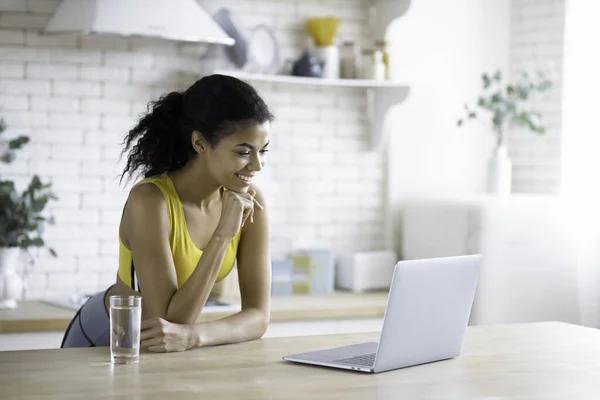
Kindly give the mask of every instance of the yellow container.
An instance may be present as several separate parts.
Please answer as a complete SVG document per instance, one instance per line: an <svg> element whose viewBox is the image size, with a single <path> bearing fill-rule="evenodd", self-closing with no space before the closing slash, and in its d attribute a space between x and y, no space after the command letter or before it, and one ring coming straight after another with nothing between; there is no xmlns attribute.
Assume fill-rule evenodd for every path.
<svg viewBox="0 0 600 400"><path fill-rule="evenodd" d="M321 47L326 47L334 45L334 42L337 35L337 31L340 20L336 17L329 16L327 17L321 17L309 18L306 22L306 28L308 32L313 39L316 46Z"/></svg>

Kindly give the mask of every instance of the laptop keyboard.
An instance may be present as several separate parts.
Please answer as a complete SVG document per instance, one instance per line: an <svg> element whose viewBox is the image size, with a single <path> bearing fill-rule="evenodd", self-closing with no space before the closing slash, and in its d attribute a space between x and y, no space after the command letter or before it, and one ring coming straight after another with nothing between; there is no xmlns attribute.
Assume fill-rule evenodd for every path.
<svg viewBox="0 0 600 400"><path fill-rule="evenodd" d="M366 354L352 357L335 360L333 361L337 363L347 364L351 364L367 366L372 366L374 363L376 354L374 353L370 353L372 354Z"/></svg>

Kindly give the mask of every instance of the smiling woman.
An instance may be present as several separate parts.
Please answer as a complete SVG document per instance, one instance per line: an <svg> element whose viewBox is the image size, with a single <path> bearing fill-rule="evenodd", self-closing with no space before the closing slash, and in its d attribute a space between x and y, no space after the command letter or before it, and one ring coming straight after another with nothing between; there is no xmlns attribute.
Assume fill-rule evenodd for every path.
<svg viewBox="0 0 600 400"><path fill-rule="evenodd" d="M180 351L199 346L232 343L260 338L268 326L270 307L270 269L268 219L267 208L261 191L252 184L253 177L263 169L268 148L270 124L273 117L264 101L250 85L235 78L219 75L203 77L184 92L171 92L149 105L149 111L125 137L123 154L128 154L123 176L140 173L145 177L134 185L125 204L119 230L119 263L116 283L107 290L92 296L77 313L66 332L61 347L81 347L109 345L108 299L112 295L143 295L141 345L152 351ZM227 276L237 260L242 310L236 314L218 321L195 323L214 285Z"/></svg>

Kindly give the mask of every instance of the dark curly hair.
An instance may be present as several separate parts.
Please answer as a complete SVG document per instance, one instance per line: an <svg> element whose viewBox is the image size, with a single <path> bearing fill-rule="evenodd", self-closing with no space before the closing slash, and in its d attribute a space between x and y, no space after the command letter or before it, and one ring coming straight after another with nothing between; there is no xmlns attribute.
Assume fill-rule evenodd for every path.
<svg viewBox="0 0 600 400"><path fill-rule="evenodd" d="M274 119L267 105L252 86L236 78L223 75L209 75L199 80L183 92L174 91L163 96L157 101L148 103L148 111L128 133L123 140L124 147L121 156L129 151L127 162L121 177L128 175L130 179L139 169L145 178L179 169L196 155L191 143L192 132L199 131L210 146L215 146L224 137L235 132L235 128L238 123L263 123Z"/></svg>

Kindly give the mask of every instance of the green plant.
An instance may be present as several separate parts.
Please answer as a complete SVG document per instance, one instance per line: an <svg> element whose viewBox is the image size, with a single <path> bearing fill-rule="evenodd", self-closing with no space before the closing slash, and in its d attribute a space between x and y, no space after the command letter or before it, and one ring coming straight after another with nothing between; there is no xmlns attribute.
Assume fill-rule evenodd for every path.
<svg viewBox="0 0 600 400"><path fill-rule="evenodd" d="M507 124L513 124L517 126L523 126L535 133L541 134L545 133L545 127L540 113L528 108L532 93L548 91L552 86L550 78L550 72L540 70L533 73L523 72L516 83L502 85L502 72L496 71L493 75L483 74L482 79L483 92L478 98L476 106L491 117L491 127L497 136L497 145L503 144ZM466 118L457 120L457 126L462 126L465 120L477 119L481 121L481 114L465 103Z"/></svg>
<svg viewBox="0 0 600 400"><path fill-rule="evenodd" d="M45 243L42 237L45 223L53 224L55 220L51 217L46 217L43 212L48 202L57 198L51 191L51 184L42 182L38 176L34 175L27 187L22 193L18 193L14 181L0 179L0 247L19 247L25 249L32 247L45 247ZM0 116L0 162L7 164L12 162L16 156L16 152L29 142L29 136L20 136L11 140L2 139L2 133L7 129L4 121ZM55 251L49 247L50 254L56 256Z"/></svg>

